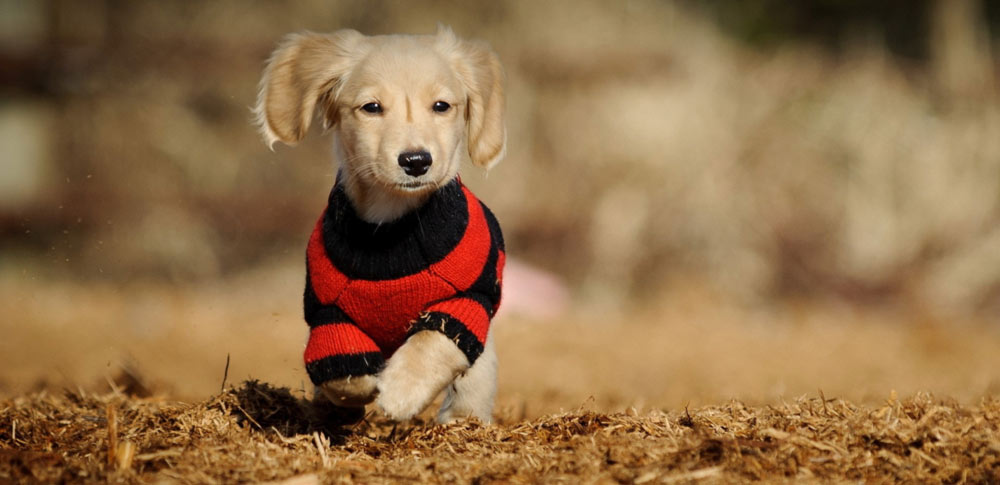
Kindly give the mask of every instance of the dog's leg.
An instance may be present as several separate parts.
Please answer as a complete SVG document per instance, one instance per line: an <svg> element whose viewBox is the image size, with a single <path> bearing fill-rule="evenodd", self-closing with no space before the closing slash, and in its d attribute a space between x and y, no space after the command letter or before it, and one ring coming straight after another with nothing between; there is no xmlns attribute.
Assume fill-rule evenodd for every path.
<svg viewBox="0 0 1000 485"><path fill-rule="evenodd" d="M470 417L475 417L486 424L492 422L492 413L496 389L498 364L492 336L488 335L484 350L467 372L457 378L447 389L447 393L437 418L440 423L446 423L459 419Z"/></svg>
<svg viewBox="0 0 1000 485"><path fill-rule="evenodd" d="M468 360L456 344L443 334L436 331L426 330L415 333L395 352L378 378L378 390L377 405L392 419L398 421L408 420L421 411L460 373L469 367Z"/></svg>

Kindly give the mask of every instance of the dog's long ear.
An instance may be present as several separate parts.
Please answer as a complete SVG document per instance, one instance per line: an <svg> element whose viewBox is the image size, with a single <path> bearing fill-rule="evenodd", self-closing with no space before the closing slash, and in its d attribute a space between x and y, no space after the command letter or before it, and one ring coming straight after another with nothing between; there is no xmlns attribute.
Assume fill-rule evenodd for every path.
<svg viewBox="0 0 1000 485"><path fill-rule="evenodd" d="M465 86L468 95L467 110L468 149L471 161L487 170L503 159L506 147L504 76L498 57L485 42L459 40L449 28L439 26L436 38L438 46L451 61L453 67Z"/></svg>
<svg viewBox="0 0 1000 485"><path fill-rule="evenodd" d="M304 137L311 123L318 103L323 110L325 126L330 126L336 122L334 104L337 90L344 75L348 73L363 54L366 46L365 36L354 30L341 30L330 34L298 33L287 36L274 52L268 61L261 80L256 106L254 110L259 128L269 147L277 141L292 145Z"/></svg>

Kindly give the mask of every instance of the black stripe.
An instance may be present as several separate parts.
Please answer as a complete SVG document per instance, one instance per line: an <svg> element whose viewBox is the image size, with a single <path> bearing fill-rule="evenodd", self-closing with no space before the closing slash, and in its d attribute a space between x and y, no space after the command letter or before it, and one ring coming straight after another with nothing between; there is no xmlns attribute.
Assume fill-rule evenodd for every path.
<svg viewBox="0 0 1000 485"><path fill-rule="evenodd" d="M311 284L311 276L307 266L306 283L304 293L304 318L310 327L331 323L348 323L352 322L348 315L335 305L324 305L319 301Z"/></svg>
<svg viewBox="0 0 1000 485"><path fill-rule="evenodd" d="M440 312L428 312L420 315L408 332L408 337L420 331L427 330L439 331L455 343L465 355L471 366L483 351L483 345L473 333L459 320L446 313Z"/></svg>
<svg viewBox="0 0 1000 485"><path fill-rule="evenodd" d="M491 236L492 242L498 246L499 250L505 251L505 244L499 222L498 221L493 213L485 204L480 201L480 204L483 210Z"/></svg>
<svg viewBox="0 0 1000 485"><path fill-rule="evenodd" d="M322 225L325 250L333 265L349 278L375 281L399 278L417 273L448 255L461 240L469 220L468 205L461 185L456 179L436 191L422 207L394 221L378 224L366 222L359 217L339 181L332 190Z"/></svg>
<svg viewBox="0 0 1000 485"><path fill-rule="evenodd" d="M488 316L492 318L494 313L493 308L499 303L501 296L501 287L497 276L496 267L498 256L498 251L496 245L492 245L486 262L480 274L475 281L462 296L466 296L474 299L484 305L487 310Z"/></svg>
<svg viewBox="0 0 1000 485"><path fill-rule="evenodd" d="M319 385L330 380L351 376L352 377L377 374L385 365L384 359L379 352L368 352L366 353L332 355L306 364L306 369L311 380L315 385Z"/></svg>
<svg viewBox="0 0 1000 485"><path fill-rule="evenodd" d="M499 253L504 247L503 237L498 223L493 215L486 206L481 204L485 214L491 237L491 245L486 262L480 274L467 291L474 294L476 300L483 304L491 318L494 314L494 309L501 300L501 287L496 269Z"/></svg>

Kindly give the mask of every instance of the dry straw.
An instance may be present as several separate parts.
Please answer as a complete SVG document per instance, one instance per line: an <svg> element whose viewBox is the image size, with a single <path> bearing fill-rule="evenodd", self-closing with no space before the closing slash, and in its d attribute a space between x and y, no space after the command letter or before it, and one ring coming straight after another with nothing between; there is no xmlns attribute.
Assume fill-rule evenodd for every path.
<svg viewBox="0 0 1000 485"><path fill-rule="evenodd" d="M750 407L736 401L725 405L666 412L608 414L579 410L520 422L500 415L499 424L488 427L474 421L442 426L419 421L397 427L373 415L358 424L335 427L333 415L291 395L288 390L249 381L205 402L190 404L72 391L59 395L43 392L0 402L0 482L177 481L189 483L277 482L285 484L419 482L527 482L720 483L751 480L783 482L793 478L840 481L981 483L1000 480L1000 401L991 398L969 407L923 394L900 400L893 395L881 406L865 408L840 399L804 398L777 406Z"/></svg>

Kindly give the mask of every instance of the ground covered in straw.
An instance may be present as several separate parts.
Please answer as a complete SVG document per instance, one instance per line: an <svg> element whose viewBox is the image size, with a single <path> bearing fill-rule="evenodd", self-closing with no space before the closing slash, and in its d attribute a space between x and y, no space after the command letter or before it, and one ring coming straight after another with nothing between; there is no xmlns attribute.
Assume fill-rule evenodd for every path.
<svg viewBox="0 0 1000 485"><path fill-rule="evenodd" d="M929 483L994 483L1000 481L1000 400L988 399L969 407L923 394L899 400L892 396L881 406L860 406L840 399L806 398L776 406L751 407L738 402L689 409L644 412L602 413L582 409L528 420L500 417L494 426L470 422L443 426L421 421L396 426L372 414L357 424L337 425L340 416L293 396L288 390L248 381L213 398L195 404L129 396L127 392L96 394L81 391L41 392L0 401L0 482L27 483L142 482L219 483L274 481L290 484L412 482L466 483L517 482L723 483L756 480L779 482L792 479L898 481Z"/></svg>

